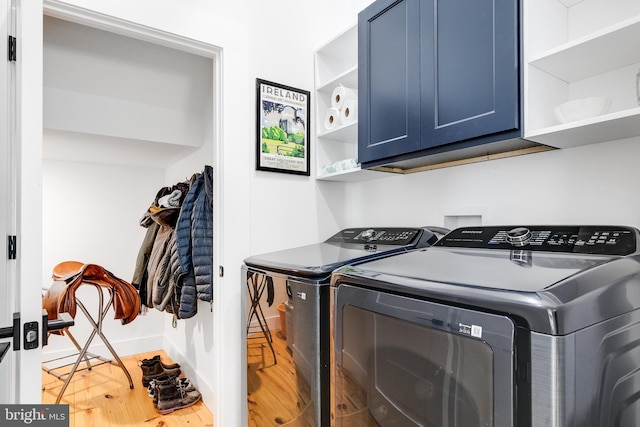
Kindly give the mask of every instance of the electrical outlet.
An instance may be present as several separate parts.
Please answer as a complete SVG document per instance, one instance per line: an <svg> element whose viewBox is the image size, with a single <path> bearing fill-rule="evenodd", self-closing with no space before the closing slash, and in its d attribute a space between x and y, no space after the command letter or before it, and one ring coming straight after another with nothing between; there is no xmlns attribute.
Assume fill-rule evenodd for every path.
<svg viewBox="0 0 640 427"><path fill-rule="evenodd" d="M39 344L38 335L38 322L28 322L24 324L24 349L26 350L38 348Z"/></svg>

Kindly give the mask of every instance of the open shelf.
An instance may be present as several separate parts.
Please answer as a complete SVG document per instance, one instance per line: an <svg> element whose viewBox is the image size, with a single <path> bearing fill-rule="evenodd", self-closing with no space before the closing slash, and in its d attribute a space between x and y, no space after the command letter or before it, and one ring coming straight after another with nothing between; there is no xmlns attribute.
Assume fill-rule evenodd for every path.
<svg viewBox="0 0 640 427"><path fill-rule="evenodd" d="M640 2L631 2L623 0L525 0L525 52L528 56L525 67L525 139L560 148L565 148L594 143L640 136L640 111L636 89L636 76L640 68ZM553 113L555 107L565 102L593 96L605 96L612 100L609 112L603 115L574 122L559 124Z"/></svg>
<svg viewBox="0 0 640 427"><path fill-rule="evenodd" d="M328 174L323 174L327 167L349 159L357 159L358 145L358 126L357 119L347 124L339 124L334 128L326 129L324 125L326 112L332 105L331 99L334 89L340 85L356 90L358 89L358 45L357 24L343 32L316 50L315 59L315 88L316 132L316 179L323 181L333 181L350 182L380 178L386 175L380 172L363 170L359 167L346 170L341 170Z"/></svg>
<svg viewBox="0 0 640 427"><path fill-rule="evenodd" d="M637 108L604 115L588 119L554 126L538 130L527 135L526 139L546 145L559 148L565 148L632 137L640 135L640 107Z"/></svg>
<svg viewBox="0 0 640 427"><path fill-rule="evenodd" d="M640 16L636 16L629 19L573 41L566 43L539 55L529 60L529 64L538 68L566 82L572 82L632 64L640 62Z"/></svg>

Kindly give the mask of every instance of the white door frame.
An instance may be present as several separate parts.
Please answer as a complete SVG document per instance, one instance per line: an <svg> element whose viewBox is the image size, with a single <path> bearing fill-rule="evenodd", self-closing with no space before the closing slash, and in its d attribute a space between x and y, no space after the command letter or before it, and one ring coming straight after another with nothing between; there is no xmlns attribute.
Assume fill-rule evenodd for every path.
<svg viewBox="0 0 640 427"><path fill-rule="evenodd" d="M11 0L1 0L0 5L0 32L6 50L2 50L3 60L0 66L0 128L0 197L2 208L0 212L0 234L2 241L0 248L0 302L2 309L0 313L0 327L11 327L13 323L13 314L16 310L15 291L17 287L15 281L15 261L9 259L7 236L14 234L15 210L15 204L13 200L13 177L15 176L12 144L15 144L14 125L15 97L15 63L9 62L7 42L9 35L15 36L15 21ZM9 337L1 341L11 346L0 364L0 378L6 379L0 386L0 403L15 403L15 397L18 393L16 377L13 373L20 353L13 353L13 343Z"/></svg>
<svg viewBox="0 0 640 427"><path fill-rule="evenodd" d="M14 311L20 313L20 335L26 322L37 322L39 331L42 331L41 262L41 207L40 162L33 159L41 159L42 119L42 11L41 2L37 0L14 0L15 12L15 35L17 39L17 59L15 63L15 104L11 121L15 123L14 140L12 147L12 164L16 167L10 172L11 188L10 204L15 211L15 219L10 219L8 232L17 236L17 248L16 259L9 264L10 275L15 284L14 293ZM12 373L15 382L13 403L30 404L38 404L41 400L41 376L40 372L41 346L31 350L22 350L14 355L14 363Z"/></svg>
<svg viewBox="0 0 640 427"><path fill-rule="evenodd" d="M214 208L214 272L222 265L223 217L223 197L222 134L222 48L185 38L78 7L56 0L17 0L19 7L18 20L19 56L22 55L22 61L18 66L18 144L20 148L18 167L18 234L20 243L18 257L18 274L20 282L20 306L24 322L38 319L37 315L41 312L42 244L42 196L41 192L42 172L42 119L43 97L42 76L43 33L42 26L43 14L177 49L209 58L213 60L213 100L214 188L215 199ZM19 368L20 394L17 401L21 403L41 403L41 350L36 351L23 352ZM223 298L219 296L224 286L220 277L218 286L214 286L214 349L223 348L219 344L224 332L224 312L219 306ZM214 414L223 405L224 367L217 356L212 361L215 365L213 383L215 388Z"/></svg>
<svg viewBox="0 0 640 427"><path fill-rule="evenodd" d="M214 271L218 271L219 266L222 265L223 219L222 213L223 177L222 152L222 49L216 46L162 31L118 18L75 6L56 0L44 0L43 7L43 13L49 16L126 36L212 59L213 63L213 82L212 86L213 112L214 176L214 237ZM214 319L214 349L223 347L217 344L221 339L224 326L223 310L219 309L219 303L223 299L216 295L223 287L221 282L223 278L218 278L217 284L214 288ZM215 378L211 379L214 386L215 399L212 410L216 411L220 405L219 401L224 398L220 393L224 369L217 362L214 371Z"/></svg>

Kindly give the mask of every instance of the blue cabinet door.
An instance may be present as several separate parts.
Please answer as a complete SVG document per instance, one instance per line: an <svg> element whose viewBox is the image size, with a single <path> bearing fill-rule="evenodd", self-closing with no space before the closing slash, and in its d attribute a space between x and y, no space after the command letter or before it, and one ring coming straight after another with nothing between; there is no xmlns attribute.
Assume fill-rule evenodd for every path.
<svg viewBox="0 0 640 427"><path fill-rule="evenodd" d="M359 14L358 28L359 36L359 155L364 168L451 151L521 136L520 65L520 2L516 0L377 0Z"/></svg>
<svg viewBox="0 0 640 427"><path fill-rule="evenodd" d="M421 105L422 109L421 122L421 148L435 147L486 135L518 129L520 125L519 76L519 12L516 0L434 0L421 2Z"/></svg>
<svg viewBox="0 0 640 427"><path fill-rule="evenodd" d="M420 149L420 97L419 18L420 0L378 0L359 14L358 30L359 36L358 47L359 72L358 79L360 110L358 120L359 150L358 157L362 163Z"/></svg>

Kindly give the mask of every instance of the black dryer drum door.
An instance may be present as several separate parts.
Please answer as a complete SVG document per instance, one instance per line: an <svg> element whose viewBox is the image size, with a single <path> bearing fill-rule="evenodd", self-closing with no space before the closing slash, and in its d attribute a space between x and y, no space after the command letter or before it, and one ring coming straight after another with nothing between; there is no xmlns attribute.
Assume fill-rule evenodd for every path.
<svg viewBox="0 0 640 427"><path fill-rule="evenodd" d="M335 297L335 341L334 345L335 417L337 426L387 426L510 427L514 425L514 388L514 339L516 327L509 317L441 304L348 285L339 285Z"/></svg>

